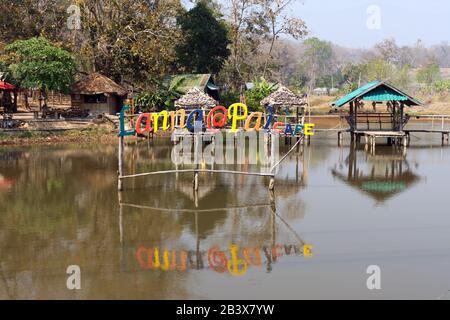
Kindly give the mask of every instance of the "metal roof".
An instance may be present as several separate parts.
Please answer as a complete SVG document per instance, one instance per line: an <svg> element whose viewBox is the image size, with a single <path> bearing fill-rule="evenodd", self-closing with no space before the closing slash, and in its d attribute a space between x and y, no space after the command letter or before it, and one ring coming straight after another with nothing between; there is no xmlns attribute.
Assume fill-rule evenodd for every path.
<svg viewBox="0 0 450 320"><path fill-rule="evenodd" d="M397 92L389 89L385 87L377 87L364 95L362 98L365 101L407 101L408 97Z"/></svg>
<svg viewBox="0 0 450 320"><path fill-rule="evenodd" d="M403 101L406 105L411 106L422 105L422 103L405 93L391 85L387 83L379 81L373 81L361 87L347 95L341 98L332 104L332 106L340 107L357 99L360 99L366 101Z"/></svg>
<svg viewBox="0 0 450 320"><path fill-rule="evenodd" d="M0 90L15 90L16 88L15 86L6 82L0 81Z"/></svg>
<svg viewBox="0 0 450 320"><path fill-rule="evenodd" d="M194 87L198 88L203 91L204 91L208 85L208 89L211 86L210 90L217 90L216 86L215 86L211 80L212 74L183 74L181 75L169 76L165 79L170 89L176 89L179 93L185 94Z"/></svg>

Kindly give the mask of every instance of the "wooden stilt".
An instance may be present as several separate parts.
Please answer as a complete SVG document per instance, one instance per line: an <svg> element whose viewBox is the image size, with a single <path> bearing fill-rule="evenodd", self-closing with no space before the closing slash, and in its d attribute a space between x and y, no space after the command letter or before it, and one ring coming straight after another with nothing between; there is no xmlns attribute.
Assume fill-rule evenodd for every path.
<svg viewBox="0 0 450 320"><path fill-rule="evenodd" d="M122 191L123 189L123 182L122 178L124 174L123 166L124 160L124 137L120 135L119 139L118 158L118 191Z"/></svg>
<svg viewBox="0 0 450 320"><path fill-rule="evenodd" d="M269 190L272 191L275 189L275 180L273 177L270 179L269 186Z"/></svg>
<svg viewBox="0 0 450 320"><path fill-rule="evenodd" d="M194 191L198 191L199 188L198 171L195 171L194 176L194 180L193 185Z"/></svg>
<svg viewBox="0 0 450 320"><path fill-rule="evenodd" d="M194 191L198 191L199 187L199 179L198 174L199 176L200 162L201 152L202 146L199 133L195 133L194 136L194 157L195 165L194 178L193 185Z"/></svg>

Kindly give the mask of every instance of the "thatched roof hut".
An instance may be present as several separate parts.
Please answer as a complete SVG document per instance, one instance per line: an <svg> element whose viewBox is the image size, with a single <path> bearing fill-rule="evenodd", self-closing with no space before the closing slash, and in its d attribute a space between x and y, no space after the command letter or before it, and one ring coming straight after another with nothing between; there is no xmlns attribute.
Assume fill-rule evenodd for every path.
<svg viewBox="0 0 450 320"><path fill-rule="evenodd" d="M285 106L291 107L292 106L296 107L303 106L307 104L307 100L305 98L298 95L294 93L290 90L284 86L280 86L277 90L262 100L261 103L262 106L268 106L270 105L274 107Z"/></svg>
<svg viewBox="0 0 450 320"><path fill-rule="evenodd" d="M72 107L80 108L89 110L91 115L106 114L117 114L121 109L128 93L126 89L105 76L98 73L92 73L74 84L71 88Z"/></svg>
<svg viewBox="0 0 450 320"><path fill-rule="evenodd" d="M217 101L196 87L190 89L186 94L179 99L175 101L175 107L181 109L212 108L218 105Z"/></svg>
<svg viewBox="0 0 450 320"><path fill-rule="evenodd" d="M121 96L127 96L127 90L110 79L98 73L92 73L81 80L77 82L72 86L71 91L73 94L90 95L105 94Z"/></svg>

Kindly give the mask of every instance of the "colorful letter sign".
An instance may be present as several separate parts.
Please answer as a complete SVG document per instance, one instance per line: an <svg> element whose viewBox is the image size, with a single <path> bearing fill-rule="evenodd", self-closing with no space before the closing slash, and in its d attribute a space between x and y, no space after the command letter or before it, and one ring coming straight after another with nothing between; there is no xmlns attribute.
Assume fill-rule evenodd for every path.
<svg viewBox="0 0 450 320"><path fill-rule="evenodd" d="M262 128L263 112L253 112L249 114L247 106L242 103L235 103L227 109L222 106L218 106L209 111L208 116L202 108L191 111L186 121L186 111L182 109L175 111L165 111L139 114L133 130L125 130L125 112L130 109L126 105L120 113L120 131L119 136L125 136L139 134L147 134L152 132L157 133L161 128L162 131L173 130L177 127L177 119L179 119L178 127L182 129L186 127L190 132L194 132L196 127L201 127L201 130L215 130L224 129L231 119L231 132L238 132L238 122L245 120L243 128L246 132L264 130L292 136L301 134L310 135L314 135L314 124L291 124L279 121L276 121L273 108L269 106L266 116L266 122Z"/></svg>

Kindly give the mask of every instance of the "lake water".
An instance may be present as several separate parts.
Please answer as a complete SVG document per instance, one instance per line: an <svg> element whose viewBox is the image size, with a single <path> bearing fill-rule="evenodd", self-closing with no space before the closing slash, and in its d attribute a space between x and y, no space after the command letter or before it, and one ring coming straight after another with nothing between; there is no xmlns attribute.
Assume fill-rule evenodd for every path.
<svg viewBox="0 0 450 320"><path fill-rule="evenodd" d="M117 191L117 150L115 145L9 147L0 149L0 299L241 299L294 299L331 298L382 299L405 298L450 299L450 214L449 205L450 147L440 147L440 136L431 137L415 135L406 153L389 147L378 147L375 154L347 145L337 147L336 138L323 134L300 154L292 154L283 163L277 175L274 196L268 190L268 178L205 173L200 175L200 191L194 196L191 174L184 173L137 178L125 181L125 190L119 195ZM126 174L175 168L171 160L172 145L168 139L151 142L131 143L126 146ZM80 266L82 290L68 290L66 283L69 276L66 272L70 265ZM381 290L369 290L367 267L377 265L381 272ZM244 165L229 169L252 171L257 167Z"/></svg>

